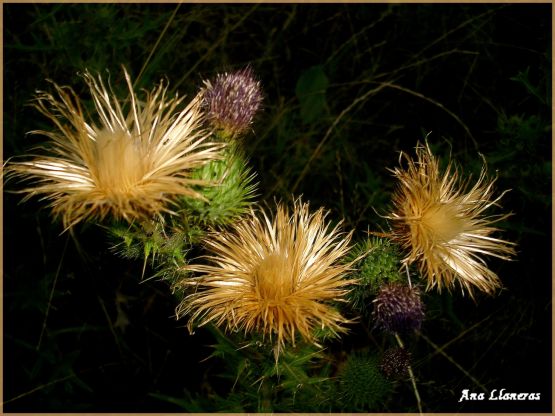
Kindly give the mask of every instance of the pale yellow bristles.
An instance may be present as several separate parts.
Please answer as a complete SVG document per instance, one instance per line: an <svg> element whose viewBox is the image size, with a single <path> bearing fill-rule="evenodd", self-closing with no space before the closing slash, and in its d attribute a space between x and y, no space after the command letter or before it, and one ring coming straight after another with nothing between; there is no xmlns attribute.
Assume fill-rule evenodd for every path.
<svg viewBox="0 0 555 416"><path fill-rule="evenodd" d="M177 316L190 315L189 328L196 322L202 325L209 323L224 325L230 331L255 332L275 339L276 359L287 340L294 343L297 334L314 343L314 329L326 326L333 334L344 331L342 324L348 322L329 302L342 300L351 281L344 278L351 265L339 260L348 252L351 234L342 234L338 225L331 230L325 220L326 215L322 209L310 214L308 205L297 201L291 214L283 205L278 203L276 217L270 218L263 210L258 214L254 212L231 230L209 236L204 243L209 253L205 263L188 265L185 269L200 274L197 278L186 278L181 285L196 285L196 292L186 297L177 309Z"/></svg>
<svg viewBox="0 0 555 416"><path fill-rule="evenodd" d="M200 182L190 178L192 170L212 160L219 159L222 145L209 142L209 135L202 127L201 95L196 96L184 109L177 110L184 98L166 98L167 86L163 82L148 93L144 102L136 96L128 73L124 70L129 96L126 106L104 84L101 77L96 78L86 71L83 76L89 88L96 111L97 120L86 120L79 98L70 88L53 84L56 94L40 93L33 105L57 127L52 131L35 131L31 133L47 136L51 141L45 156L35 156L30 160L10 162L5 169L7 175L31 181L31 185L20 191L31 195L42 195L50 202L54 215L61 216L66 230L79 222L91 219L101 220L107 216L129 220L144 217L152 217L163 212L171 212L170 206L178 195L202 198L192 187Z"/></svg>
<svg viewBox="0 0 555 416"><path fill-rule="evenodd" d="M402 262L406 264L417 263L422 276L427 279L428 288L436 287L440 290L444 287L451 289L457 283L472 296L474 288L490 294L500 287L499 277L488 268L482 256L492 256L509 260L515 253L512 243L492 236L498 229L492 225L507 218L510 214L486 216L485 211L498 203L503 194L493 198L493 185L495 180L487 180L484 166L475 184L469 188L468 183L460 182L459 172L450 165L441 174L438 161L427 146L418 145L416 149L416 161L402 153L407 168L397 168L392 171L400 183L393 197L394 211L388 218L392 221L393 231L391 237L399 243L408 253Z"/></svg>

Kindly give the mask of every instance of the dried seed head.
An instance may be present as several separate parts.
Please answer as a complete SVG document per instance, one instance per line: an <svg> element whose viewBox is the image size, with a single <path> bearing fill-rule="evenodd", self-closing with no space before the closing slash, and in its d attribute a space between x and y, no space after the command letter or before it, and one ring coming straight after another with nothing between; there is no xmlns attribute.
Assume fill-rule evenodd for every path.
<svg viewBox="0 0 555 416"><path fill-rule="evenodd" d="M415 160L403 154L407 164L405 169L397 168L392 171L400 183L393 197L394 212L387 217L392 221L393 230L391 238L407 251L408 255L403 260L404 264L417 263L421 274L427 281L427 289L437 287L439 291L444 287L451 289L457 283L472 296L475 288L487 293L493 293L500 285L497 275L486 266L483 256L492 256L508 260L515 254L513 243L492 236L498 229L493 226L496 222L506 219L510 214L494 216L485 216L485 210L497 205L503 194L493 198L493 185L495 180L487 180L485 166L475 184L469 189L469 181L461 182L459 172L449 164L444 173L440 172L438 160L433 156L428 145L424 146L417 145Z"/></svg>
<svg viewBox="0 0 555 416"><path fill-rule="evenodd" d="M37 156L27 161L8 163L6 170L7 175L32 181L31 185L20 192L32 195L43 194L50 202L54 215L61 216L65 227L69 228L81 221L92 219L100 220L109 215L131 221L137 218L150 218L162 212L171 212L169 205L180 195L203 198L192 186L200 183L191 177L192 171L210 161L221 158L220 151L222 145L208 142L209 135L202 128L201 96L196 96L183 110L176 110L184 98L166 98L167 86L162 83L147 94L146 100L140 101L133 90L129 74L123 69L129 92L129 108L124 112L124 104L105 86L101 77L96 78L86 71L83 77L89 88L97 112L97 120L86 120L79 98L69 87L54 86L57 96L40 92L34 106L54 123L56 130L32 132L47 136L53 142L43 156Z"/></svg>
<svg viewBox="0 0 555 416"><path fill-rule="evenodd" d="M344 332L343 324L347 322L330 302L343 301L348 286L352 281L343 279L351 264L339 261L348 252L351 234L341 234L339 226L330 229L325 220L326 215L322 209L310 214L308 205L297 201L291 214L284 205L278 204L276 217L271 218L262 209L260 215L253 212L229 231L215 233L206 239L205 244L210 254L206 257L207 264L190 264L186 270L202 274L196 278L183 280L182 285L196 285L196 291L184 299L177 309L178 317L190 314L189 329L198 320L201 325L211 322L217 325L224 325L228 331L242 330L246 333L253 332L275 339L275 351L278 356L286 341L294 343L296 334L300 334L306 341L315 342L314 332L318 328L327 328L333 333Z"/></svg>

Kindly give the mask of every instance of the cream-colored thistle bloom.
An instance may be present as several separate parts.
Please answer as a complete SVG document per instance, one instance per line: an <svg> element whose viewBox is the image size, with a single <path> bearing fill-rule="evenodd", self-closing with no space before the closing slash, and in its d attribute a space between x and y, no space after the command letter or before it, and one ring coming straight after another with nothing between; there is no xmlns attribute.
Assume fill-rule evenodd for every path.
<svg viewBox="0 0 555 416"><path fill-rule="evenodd" d="M189 330L197 320L201 326L210 322L218 326L224 324L227 330L234 331L255 332L275 340L274 352L277 358L286 341L295 342L296 334L300 334L306 341L315 342L313 332L316 327L327 328L333 333L344 332L343 324L348 322L336 309L325 302L342 301L348 286L353 281L343 278L352 265L339 260L348 252L352 233L347 234L340 232L340 223L332 229L325 221L326 213L321 209L313 213L309 213L309 206L298 200L291 215L283 205L278 203L276 217L270 218L263 209L258 216L254 211L231 230L213 234L204 241L209 254L205 258L208 264L194 264L187 266L187 270L202 273L192 284L197 285L197 291L184 299L177 309L177 316L190 315ZM191 279L185 279L183 285L191 284Z"/></svg>
<svg viewBox="0 0 555 416"><path fill-rule="evenodd" d="M83 76L89 88L96 109L98 125L85 116L78 97L71 88L54 85L57 96L43 92L39 93L34 105L43 114L51 120L56 127L54 131L33 131L52 139L46 156L37 156L27 161L9 163L6 169L7 175L31 180L32 184L21 191L29 196L41 194L50 202L54 215L61 216L65 227L69 228L81 221L93 218L102 219L108 215L128 220L155 215L165 211L170 213L169 204L179 195L202 198L191 186L200 182L189 177L192 170L219 157L220 146L208 141L208 135L202 128L201 95L196 96L183 110L175 111L185 98L167 98L167 84L162 82L146 95L145 102L140 101L133 89L129 74L124 70L129 93L128 102L124 104L105 85L100 75L96 78L86 71Z"/></svg>
<svg viewBox="0 0 555 416"><path fill-rule="evenodd" d="M400 183L393 196L394 212L388 217L392 222L392 237L409 253L403 260L404 264L418 263L421 275L427 279L429 289L437 286L439 291L444 287L450 289L457 283L472 296L474 288L491 294L501 285L498 276L488 268L482 256L492 256L508 260L514 255L514 244L492 236L498 230L493 224L507 218L510 214L491 216L485 214L490 207L497 206L502 194L493 198L493 187L495 180L487 180L485 165L476 182L470 187L470 180L465 182L460 180L459 171L449 164L444 172L440 172L439 164L427 144L423 146L419 144L416 148L416 161L402 153L407 165L405 169L397 168L392 171Z"/></svg>

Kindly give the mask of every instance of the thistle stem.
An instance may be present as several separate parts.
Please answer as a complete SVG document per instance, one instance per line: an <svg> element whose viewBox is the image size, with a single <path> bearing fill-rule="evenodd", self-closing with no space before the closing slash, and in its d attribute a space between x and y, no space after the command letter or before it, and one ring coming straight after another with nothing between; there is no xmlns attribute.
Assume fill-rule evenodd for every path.
<svg viewBox="0 0 555 416"><path fill-rule="evenodd" d="M412 369L412 367L409 363L408 370L408 372L410 377L414 392L417 403L419 414L423 414L422 406L421 402L421 398L417 387L415 378L414 373ZM395 337L397 341L397 342L401 348L404 348L404 345L401 339L397 333L395 333Z"/></svg>

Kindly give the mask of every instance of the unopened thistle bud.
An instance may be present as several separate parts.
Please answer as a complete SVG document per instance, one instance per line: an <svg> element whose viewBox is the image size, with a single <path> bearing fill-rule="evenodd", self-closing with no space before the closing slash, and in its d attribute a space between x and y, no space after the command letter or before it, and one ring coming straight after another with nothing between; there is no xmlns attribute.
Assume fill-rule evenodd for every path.
<svg viewBox="0 0 555 416"><path fill-rule="evenodd" d="M408 371L411 359L411 353L404 348L398 347L393 347L386 350L382 358L379 366L382 373L386 378L392 380L402 378L408 375Z"/></svg>
<svg viewBox="0 0 555 416"><path fill-rule="evenodd" d="M394 333L405 333L420 329L425 314L423 304L420 297L420 291L415 287L411 287L401 283L391 283L381 287L379 292L374 301L374 306L373 317L375 321L375 326L386 331Z"/></svg>
<svg viewBox="0 0 555 416"><path fill-rule="evenodd" d="M387 239L377 238L369 238L362 242L357 244L348 256L348 260L355 261L355 269L351 275L357 280L357 284L353 285L353 289L349 292L348 297L354 310L364 315L369 317L371 313L371 300L377 293L383 284L398 281L404 281L405 277L399 272L399 266L401 259L396 246Z"/></svg>
<svg viewBox="0 0 555 416"><path fill-rule="evenodd" d="M260 84L255 78L252 70L249 66L245 68L231 73L218 74L213 80L205 81L204 98L204 104L208 119L214 128L222 133L225 138L233 138L245 132L251 124L254 117L262 102L262 94Z"/></svg>
<svg viewBox="0 0 555 416"><path fill-rule="evenodd" d="M366 353L353 353L347 360L339 375L342 396L346 403L351 403L358 410L375 410L384 400L390 391L391 387L390 383L386 380L380 371L377 357Z"/></svg>

